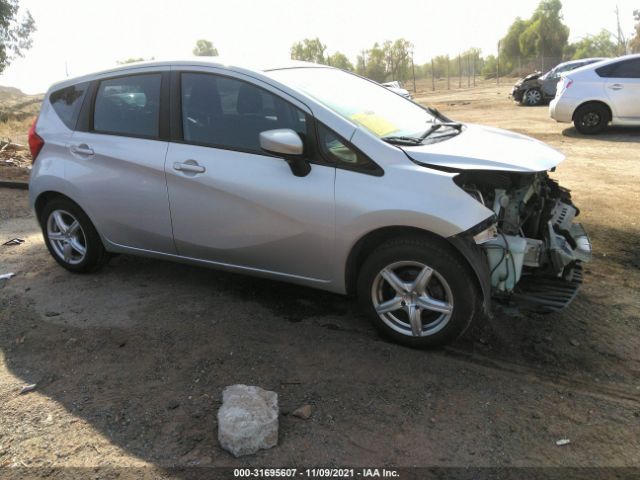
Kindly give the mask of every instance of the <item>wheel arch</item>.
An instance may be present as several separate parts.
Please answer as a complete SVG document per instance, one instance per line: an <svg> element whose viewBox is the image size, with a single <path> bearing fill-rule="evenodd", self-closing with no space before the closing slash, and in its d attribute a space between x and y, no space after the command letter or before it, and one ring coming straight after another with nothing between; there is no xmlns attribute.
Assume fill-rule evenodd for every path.
<svg viewBox="0 0 640 480"><path fill-rule="evenodd" d="M597 104L601 105L605 107L607 111L609 116L607 121L612 121L613 117L613 113L611 108L605 101L598 99L588 100L583 102L576 107L573 112L571 120L575 122L575 116L577 111L581 108L585 106L593 104Z"/></svg>
<svg viewBox="0 0 640 480"><path fill-rule="evenodd" d="M489 282L488 268L476 245L472 240L471 245L465 240L463 235L456 235L448 239L427 230L415 227L401 226L387 226L370 231L361 237L352 247L347 258L345 269L345 287L348 295L354 295L357 289L357 281L360 270L368 255L385 242L394 238L410 236L419 236L437 243L463 259L469 270L470 276L483 300L483 305L486 312L490 311L491 294ZM486 273L486 278L481 277Z"/></svg>
<svg viewBox="0 0 640 480"><path fill-rule="evenodd" d="M42 212L46 204L53 200L58 198L67 200L75 204L87 216L102 239L100 232L97 227L94 219L90 212L89 212L84 208L73 198L56 190L45 190L37 195L34 202L34 208L38 222L40 223Z"/></svg>

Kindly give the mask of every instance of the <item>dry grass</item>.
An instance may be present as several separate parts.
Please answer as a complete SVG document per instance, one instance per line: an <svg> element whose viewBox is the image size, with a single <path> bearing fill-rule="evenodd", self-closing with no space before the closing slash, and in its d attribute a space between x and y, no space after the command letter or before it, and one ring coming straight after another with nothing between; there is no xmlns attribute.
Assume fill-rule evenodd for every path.
<svg viewBox="0 0 640 480"><path fill-rule="evenodd" d="M8 140L15 143L26 145L27 141L27 134L33 120L33 117L21 120L10 120L6 122L0 122L0 140Z"/></svg>

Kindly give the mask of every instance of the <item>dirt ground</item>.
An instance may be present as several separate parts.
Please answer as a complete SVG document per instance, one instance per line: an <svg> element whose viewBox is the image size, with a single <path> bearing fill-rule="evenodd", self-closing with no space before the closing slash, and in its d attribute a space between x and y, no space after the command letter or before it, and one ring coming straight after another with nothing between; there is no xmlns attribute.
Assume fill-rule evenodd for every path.
<svg viewBox="0 0 640 480"><path fill-rule="evenodd" d="M640 168L640 129L616 129L596 137L582 137L572 127L550 121L546 107L531 108L516 106L507 98L509 84L431 93L427 82L420 85L417 97L455 119L498 126L534 136L560 149L568 156L553 175L572 191L594 246L594 261L587 266L583 291L566 311L548 316L500 314L473 327L458 343L439 351L416 351L381 340L352 299L286 284L157 261L123 256L114 258L102 272L87 276L69 274L48 255L24 191L0 189L0 243L17 236L27 241L20 246L0 246L0 273L15 272L16 276L0 285L0 467L87 468L92 478L108 478L105 467L145 467L158 474L174 466L372 466L511 467L640 467ZM282 412L278 447L237 460L218 447L216 417L223 387L236 383L256 385L278 392ZM312 417L305 421L288 414L303 403L312 405ZM35 391L20 396L22 386L36 383ZM559 439L570 439L569 445L556 446Z"/></svg>

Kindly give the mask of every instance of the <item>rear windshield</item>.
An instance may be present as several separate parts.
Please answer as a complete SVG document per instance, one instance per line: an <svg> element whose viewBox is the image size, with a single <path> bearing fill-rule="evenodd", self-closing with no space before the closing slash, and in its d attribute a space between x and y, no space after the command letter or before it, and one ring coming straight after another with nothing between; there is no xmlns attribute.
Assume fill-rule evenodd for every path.
<svg viewBox="0 0 640 480"><path fill-rule="evenodd" d="M69 129L74 130L76 126L78 115L89 83L85 82L61 89L54 92L50 95L50 101L56 113L63 122Z"/></svg>

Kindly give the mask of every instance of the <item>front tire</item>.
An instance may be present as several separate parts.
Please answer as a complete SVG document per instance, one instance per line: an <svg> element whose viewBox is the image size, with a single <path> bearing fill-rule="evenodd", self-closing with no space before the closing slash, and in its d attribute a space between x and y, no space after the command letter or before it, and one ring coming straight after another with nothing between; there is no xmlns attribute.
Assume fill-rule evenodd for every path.
<svg viewBox="0 0 640 480"><path fill-rule="evenodd" d="M426 348L440 346L450 343L462 334L474 318L478 301L478 293L469 268L456 253L434 241L421 237L407 237L389 241L376 248L364 262L358 278L358 297L377 329L385 336L399 343L416 348Z"/></svg>
<svg viewBox="0 0 640 480"><path fill-rule="evenodd" d="M607 109L603 104L593 103L580 106L575 112L574 117L574 126L581 134L594 134L601 133L607 127L609 120L609 113Z"/></svg>
<svg viewBox="0 0 640 480"><path fill-rule="evenodd" d="M525 91L522 98L522 104L529 106L537 106L542 104L543 100L543 95L541 90L537 88L532 88Z"/></svg>
<svg viewBox="0 0 640 480"><path fill-rule="evenodd" d="M75 273L85 273L92 272L100 268L106 261L108 257L98 233L87 215L76 203L64 198L56 198L46 204L41 213L40 221L46 246L53 257L63 268Z"/></svg>

